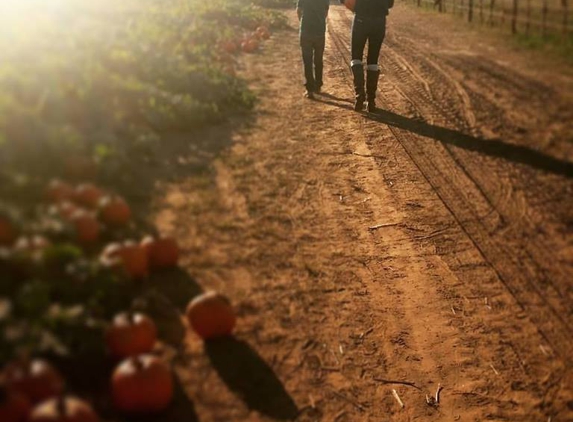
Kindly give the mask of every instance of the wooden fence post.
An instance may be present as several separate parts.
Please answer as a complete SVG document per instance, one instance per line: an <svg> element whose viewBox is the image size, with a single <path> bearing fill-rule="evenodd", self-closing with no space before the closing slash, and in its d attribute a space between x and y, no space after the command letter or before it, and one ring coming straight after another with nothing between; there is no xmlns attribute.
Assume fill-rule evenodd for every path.
<svg viewBox="0 0 573 422"><path fill-rule="evenodd" d="M548 0L543 0L542 13L542 36L546 38L547 32L547 25L548 5Z"/></svg>
<svg viewBox="0 0 573 422"><path fill-rule="evenodd" d="M511 26L512 30L512 33L515 34L517 33L517 26L518 6L518 0L513 0L512 20Z"/></svg>
<svg viewBox="0 0 573 422"><path fill-rule="evenodd" d="M562 0L563 12L563 34L566 35L567 35L568 29L568 15L569 11L568 8L568 0Z"/></svg>
<svg viewBox="0 0 573 422"><path fill-rule="evenodd" d="M473 18L473 0L469 0L468 5L468 21L471 22L472 22Z"/></svg>
<svg viewBox="0 0 573 422"><path fill-rule="evenodd" d="M531 0L527 0L526 22L526 27L525 31L528 36L530 32L531 20Z"/></svg>

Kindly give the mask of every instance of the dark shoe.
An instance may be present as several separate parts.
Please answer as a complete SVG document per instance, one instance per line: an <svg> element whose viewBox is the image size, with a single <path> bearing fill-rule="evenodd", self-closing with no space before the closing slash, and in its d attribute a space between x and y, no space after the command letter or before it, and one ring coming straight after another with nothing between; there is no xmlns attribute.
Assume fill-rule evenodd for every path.
<svg viewBox="0 0 573 422"><path fill-rule="evenodd" d="M319 85L314 89L314 93L319 94L321 93L321 85Z"/></svg>
<svg viewBox="0 0 573 422"><path fill-rule="evenodd" d="M380 72L379 70L367 70L366 75L367 76L366 83L366 90L368 102L368 112L376 112L375 98L376 100L376 94Z"/></svg>
<svg viewBox="0 0 573 422"><path fill-rule="evenodd" d="M314 96L312 92L310 91L306 91L304 95L305 98L310 99L314 99Z"/></svg>
<svg viewBox="0 0 573 422"><path fill-rule="evenodd" d="M366 95L364 87L364 69L362 64L354 64L351 68L353 75L353 82L355 93L356 102L354 109L356 111L362 111L364 106Z"/></svg>
<svg viewBox="0 0 573 422"><path fill-rule="evenodd" d="M371 99L373 100L369 100L367 104L367 108L368 112L373 113L375 113L377 110L376 103L375 105L375 100Z"/></svg>

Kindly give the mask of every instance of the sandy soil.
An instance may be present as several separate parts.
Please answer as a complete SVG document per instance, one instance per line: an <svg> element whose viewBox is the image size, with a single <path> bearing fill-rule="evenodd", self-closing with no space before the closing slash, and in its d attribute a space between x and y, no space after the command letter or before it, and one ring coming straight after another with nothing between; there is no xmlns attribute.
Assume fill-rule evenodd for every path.
<svg viewBox="0 0 573 422"><path fill-rule="evenodd" d="M297 31L276 33L262 52L246 61L242 73L260 97L254 121L214 130L209 136L229 137L233 145L215 162L212 173L163 183L156 189L155 221L163 232L176 235L186 251L184 265L204 289L218 289L232 298L241 317L235 338L205 347L193 335L176 367L194 409L185 421L476 421L573 421L573 141L573 104L570 78L499 45L493 46L443 19L433 20L412 8L398 6L391 15L387 40L382 52L379 103L383 110L374 116L351 111L351 81L348 66L351 13L339 6L331 7L327 37L325 93L313 101L303 99ZM426 403L442 387L438 406ZM291 24L296 25L294 13L289 13Z"/></svg>

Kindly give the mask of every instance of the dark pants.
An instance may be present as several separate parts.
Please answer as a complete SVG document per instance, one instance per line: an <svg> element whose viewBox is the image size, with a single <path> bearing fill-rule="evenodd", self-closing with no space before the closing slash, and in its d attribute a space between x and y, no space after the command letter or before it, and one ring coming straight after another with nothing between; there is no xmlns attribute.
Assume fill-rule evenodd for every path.
<svg viewBox="0 0 573 422"><path fill-rule="evenodd" d="M367 63L372 65L377 64L382 44L385 36L386 24L386 18L371 18L355 16L352 24L351 43L351 50L352 60L363 60L364 50L367 40L368 44Z"/></svg>
<svg viewBox="0 0 573 422"><path fill-rule="evenodd" d="M305 86L308 91L314 91L322 86L323 66L323 57L325 46L325 35L310 35L302 33L300 37L300 42L302 53L304 71L305 81Z"/></svg>

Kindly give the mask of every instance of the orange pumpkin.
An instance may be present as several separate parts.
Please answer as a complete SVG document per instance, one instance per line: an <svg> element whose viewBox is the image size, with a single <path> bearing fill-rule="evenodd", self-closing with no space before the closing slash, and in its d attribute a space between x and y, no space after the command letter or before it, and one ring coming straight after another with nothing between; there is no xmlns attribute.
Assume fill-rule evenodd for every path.
<svg viewBox="0 0 573 422"><path fill-rule="evenodd" d="M147 316L141 313L122 313L115 316L112 324L106 331L105 338L107 347L112 356L119 358L124 358L150 352L153 348L157 339L157 329L155 323Z"/></svg>
<svg viewBox="0 0 573 422"><path fill-rule="evenodd" d="M161 237L156 239L150 236L144 238L141 244L148 254L149 264L151 268L158 269L172 268L177 266L179 257L179 248L176 241L172 238L168 237Z"/></svg>
<svg viewBox="0 0 573 422"><path fill-rule="evenodd" d="M172 375L167 365L158 358L152 355L141 355L124 360L116 367L111 380L111 389L113 402L116 408L123 412L133 414L145 414L159 412L167 408L172 400L173 396L173 380Z"/></svg>
<svg viewBox="0 0 573 422"><path fill-rule="evenodd" d="M3 387L0 387L0 421L5 422L27 422L31 409L31 405L27 397L19 392L11 391Z"/></svg>
<svg viewBox="0 0 573 422"><path fill-rule="evenodd" d="M270 37L270 33L269 29L265 26L261 26L257 28L256 31L257 36L261 39L267 39Z"/></svg>
<svg viewBox="0 0 573 422"><path fill-rule="evenodd" d="M93 214L82 210L78 210L71 216L71 222L75 231L76 238L79 244L83 246L88 246L97 242L100 234L100 227L99 223Z"/></svg>
<svg viewBox="0 0 573 422"><path fill-rule="evenodd" d="M19 237L14 246L15 251L28 252L37 252L42 250L49 246L50 246L50 241L43 236L39 235L35 235L27 237Z"/></svg>
<svg viewBox="0 0 573 422"><path fill-rule="evenodd" d="M205 340L229 335L233 332L236 323L236 316L229 300L224 296L216 292L208 292L195 297L189 304L186 310L186 316L190 325L197 334Z"/></svg>
<svg viewBox="0 0 573 422"><path fill-rule="evenodd" d="M20 237L16 242L14 246L14 251L18 256L22 256L21 254L27 256L35 260L40 260L45 249L51 245L50 241L43 236L39 235L35 235L27 237Z"/></svg>
<svg viewBox="0 0 573 422"><path fill-rule="evenodd" d="M50 364L46 361L41 359L36 359L29 361L16 361L8 364L4 370L5 383L7 388L25 395L31 402L36 403L62 393L64 386L64 380L58 371Z"/></svg>
<svg viewBox="0 0 573 422"><path fill-rule="evenodd" d="M129 241L125 242L118 255L122 263L123 269L129 278L134 279L139 279L146 278L149 274L148 256L146 251L143 247L133 242Z"/></svg>
<svg viewBox="0 0 573 422"><path fill-rule="evenodd" d="M78 206L71 202L65 200L51 207L50 208L50 213L55 216L59 216L61 218L65 220L70 221L74 213L80 209Z"/></svg>
<svg viewBox="0 0 573 422"><path fill-rule="evenodd" d="M74 188L69 184L65 182L58 179L52 179L46 188L45 192L45 196L47 200L51 202L56 203L66 200L71 200L74 195Z"/></svg>
<svg viewBox="0 0 573 422"><path fill-rule="evenodd" d="M222 42L221 46L222 50L229 54L233 54L237 52L238 48L238 47L237 43L231 40L227 40L227 41Z"/></svg>
<svg viewBox="0 0 573 422"><path fill-rule="evenodd" d="M106 196L100 200L99 207L99 212L100 218L106 225L118 227L128 224L131 218L131 209L124 199L118 196Z"/></svg>
<svg viewBox="0 0 573 422"><path fill-rule="evenodd" d="M4 217L0 216L0 246L11 246L16 240L18 236L18 230L9 219Z"/></svg>
<svg viewBox="0 0 573 422"><path fill-rule="evenodd" d="M77 186L74 193L74 199L77 204L90 208L94 209L98 207L99 202L102 198L104 194L103 190L92 184L88 183L84 183Z"/></svg>
<svg viewBox="0 0 573 422"><path fill-rule="evenodd" d="M259 42L254 38L249 38L242 42L241 47L243 52L250 53L252 53L257 50L259 46Z"/></svg>
<svg viewBox="0 0 573 422"><path fill-rule="evenodd" d="M38 405L32 412L28 422L100 422L99 418L90 405L84 401L72 396L61 396L46 401Z"/></svg>

